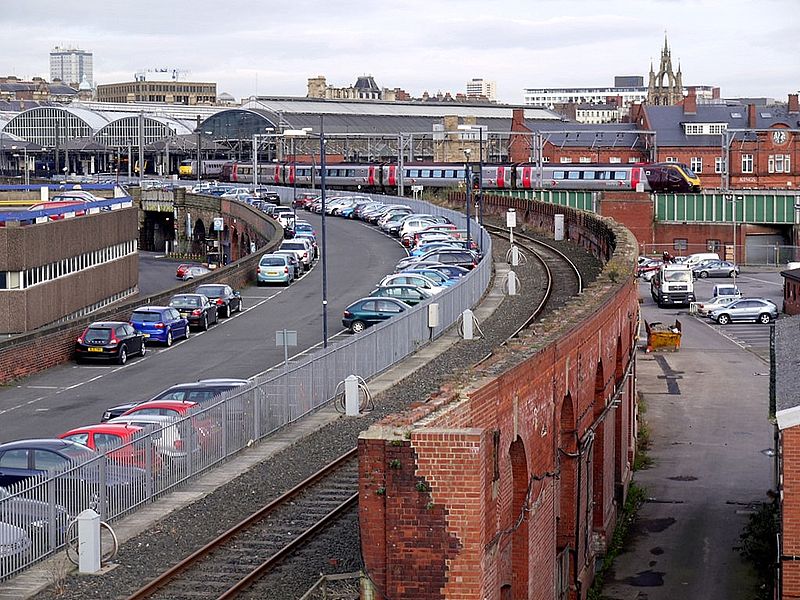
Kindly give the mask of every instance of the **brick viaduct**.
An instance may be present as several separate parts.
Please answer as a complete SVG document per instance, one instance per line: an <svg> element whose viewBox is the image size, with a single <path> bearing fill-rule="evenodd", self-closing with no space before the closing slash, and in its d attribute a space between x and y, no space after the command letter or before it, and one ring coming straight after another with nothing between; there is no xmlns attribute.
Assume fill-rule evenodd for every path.
<svg viewBox="0 0 800 600"><path fill-rule="evenodd" d="M172 212L172 201L180 216L188 212L209 225L212 218L222 216L225 223L225 239L231 240L231 263L208 274L149 297L137 296L93 313L87 317L45 327L29 333L12 337L0 342L0 386L70 360L76 338L90 322L101 320L128 320L132 311L143 304L165 304L175 293L192 292L201 283L226 283L238 289L255 279L257 263L263 253L274 250L283 240L283 229L277 221L248 205L221 199L189 194L181 189L174 192L145 191L144 202L160 202ZM103 219L106 213L82 217L67 223L62 221L30 227L61 227L84 222L90 231L92 219ZM137 188L133 194L135 207L143 201ZM249 253L251 241L258 251ZM140 224L143 211L139 211ZM125 209L132 212L137 208Z"/></svg>
<svg viewBox="0 0 800 600"><path fill-rule="evenodd" d="M506 600L586 598L597 559L605 553L631 479L636 437L635 346L639 316L638 293L633 274L638 245L630 232L610 219L549 205L508 198L485 198L485 210L501 212L513 205L529 227L552 231L554 213L564 213L569 238L588 249L605 263L603 273L582 294L505 350L405 413L388 417L361 434L359 441L360 471L360 520L363 557L377 598Z"/></svg>

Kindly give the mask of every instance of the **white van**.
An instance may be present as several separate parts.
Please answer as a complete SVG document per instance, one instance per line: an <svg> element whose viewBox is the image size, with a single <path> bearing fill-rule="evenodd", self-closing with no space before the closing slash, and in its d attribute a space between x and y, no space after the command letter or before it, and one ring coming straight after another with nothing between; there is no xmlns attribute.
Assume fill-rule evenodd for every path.
<svg viewBox="0 0 800 600"><path fill-rule="evenodd" d="M696 253L688 256L681 264L690 268L691 268L707 260L720 260L718 253Z"/></svg>

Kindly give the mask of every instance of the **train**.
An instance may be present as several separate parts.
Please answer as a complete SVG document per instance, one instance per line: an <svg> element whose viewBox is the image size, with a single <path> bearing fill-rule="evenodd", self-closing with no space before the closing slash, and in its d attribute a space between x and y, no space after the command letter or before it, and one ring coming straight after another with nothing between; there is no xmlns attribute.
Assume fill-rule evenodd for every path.
<svg viewBox="0 0 800 600"><path fill-rule="evenodd" d="M658 163L616 164L578 164L538 165L530 163L500 164L484 164L479 174L479 167L469 168L472 187L476 189L480 187L487 190L504 189L516 190L539 189L619 190L688 193L701 191L700 178L687 166L681 163L664 162ZM334 163L326 166L326 185L332 189L354 189L387 193L396 192L400 182L400 165L388 163ZM409 163L402 166L404 186L420 185L429 188L464 187L467 177L465 165L456 163ZM320 165L284 162L258 164L258 184L306 187L319 185L321 172ZM232 161L208 161L221 164L217 174L202 176L232 183L253 184L253 163Z"/></svg>
<svg viewBox="0 0 800 600"><path fill-rule="evenodd" d="M232 161L226 160L209 159L201 161L201 171L200 176L204 179L218 179L221 177L223 166ZM184 179L197 179L197 160L191 160L184 160L180 162L178 172L179 178Z"/></svg>

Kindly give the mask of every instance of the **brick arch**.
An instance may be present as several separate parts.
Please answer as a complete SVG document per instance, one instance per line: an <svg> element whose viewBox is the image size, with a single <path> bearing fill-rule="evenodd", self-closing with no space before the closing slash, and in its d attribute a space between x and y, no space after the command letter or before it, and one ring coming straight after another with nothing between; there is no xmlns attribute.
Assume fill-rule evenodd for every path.
<svg viewBox="0 0 800 600"><path fill-rule="evenodd" d="M524 444L521 438L517 437L508 450L512 469L512 510L511 515L514 522L512 526L519 523L512 535L512 589L514 598L528 598L529 566L529 522L527 509L531 500L529 496L529 484L530 478Z"/></svg>
<svg viewBox="0 0 800 600"><path fill-rule="evenodd" d="M197 218L192 229L192 244L191 253L193 254L202 255L206 254L205 241L208 231L202 218Z"/></svg>
<svg viewBox="0 0 800 600"><path fill-rule="evenodd" d="M624 465L627 457L623 456L622 448L626 437L626 411L623 403L617 399L618 404L618 408L614 410L614 454L615 458L614 465L614 481L615 487L621 485L623 480ZM625 366L623 360L622 339L618 334L616 344L615 375L615 393L618 389L620 394L625 394L621 389L624 382L624 378Z"/></svg>
<svg viewBox="0 0 800 600"><path fill-rule="evenodd" d="M576 498L578 466L577 455L578 448L574 406L571 395L568 391L562 402L559 421L559 447L558 460L560 475L560 515L557 527L557 542L559 552L565 548L573 544L575 529L575 519L574 510Z"/></svg>
<svg viewBox="0 0 800 600"><path fill-rule="evenodd" d="M606 433L605 428L606 422L602 421L597 424L592 452L592 492L593 516L591 521L595 528L602 528L603 521L605 452ZM593 411L596 423L605 407L605 380L602 359L597 364L595 375Z"/></svg>

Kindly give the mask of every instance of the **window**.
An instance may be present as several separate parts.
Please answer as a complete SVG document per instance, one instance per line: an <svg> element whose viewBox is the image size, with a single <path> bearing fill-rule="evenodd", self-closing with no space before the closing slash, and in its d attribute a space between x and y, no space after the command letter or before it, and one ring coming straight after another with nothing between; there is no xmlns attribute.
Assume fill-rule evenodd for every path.
<svg viewBox="0 0 800 600"><path fill-rule="evenodd" d="M561 157L560 159L560 163L565 164L572 163L572 158L570 157Z"/></svg>
<svg viewBox="0 0 800 600"><path fill-rule="evenodd" d="M716 239L711 239L707 240L707 248L709 252L716 252L720 250L721 246L721 244L720 240Z"/></svg>
<svg viewBox="0 0 800 600"><path fill-rule="evenodd" d="M553 179L557 180L561 180L565 179L565 171L554 171L553 174Z"/></svg>
<svg viewBox="0 0 800 600"><path fill-rule="evenodd" d="M685 252L688 248L688 239L680 238L673 240L673 249L680 252Z"/></svg>
<svg viewBox="0 0 800 600"><path fill-rule="evenodd" d="M702 157L692 157L690 160L690 167L692 171L698 174L702 173Z"/></svg>
<svg viewBox="0 0 800 600"><path fill-rule="evenodd" d="M622 162L620 157L617 157L611 156L609 162L613 164L617 164Z"/></svg>
<svg viewBox="0 0 800 600"><path fill-rule="evenodd" d="M35 468L39 470L44 470L59 469L64 467L69 463L68 459L57 454L51 451L34 449L34 454Z"/></svg>
<svg viewBox="0 0 800 600"><path fill-rule="evenodd" d="M674 157L668 156L665 158L665 162L677 162L676 158Z"/></svg>
<svg viewBox="0 0 800 600"><path fill-rule="evenodd" d="M72 441L79 444L88 445L88 441L89 435L88 433L77 433L79 434L74 434L66 437L67 440Z"/></svg>
<svg viewBox="0 0 800 600"><path fill-rule="evenodd" d="M753 154L743 154L741 157L741 169L742 173L753 173Z"/></svg>
<svg viewBox="0 0 800 600"><path fill-rule="evenodd" d="M7 450L0 458L0 467L11 469L28 469L28 451L24 449Z"/></svg>
<svg viewBox="0 0 800 600"><path fill-rule="evenodd" d="M790 155L770 155L768 158L768 173L790 173Z"/></svg>
<svg viewBox="0 0 800 600"><path fill-rule="evenodd" d="M704 126L701 124L696 124L687 123L685 126L685 135L698 135L704 133Z"/></svg>
<svg viewBox="0 0 800 600"><path fill-rule="evenodd" d="M722 157L715 157L715 161L714 172L718 174L723 173L725 172L724 165L724 158Z"/></svg>
<svg viewBox="0 0 800 600"><path fill-rule="evenodd" d="M580 157L579 160L580 163L591 163L591 158L589 157Z"/></svg>

